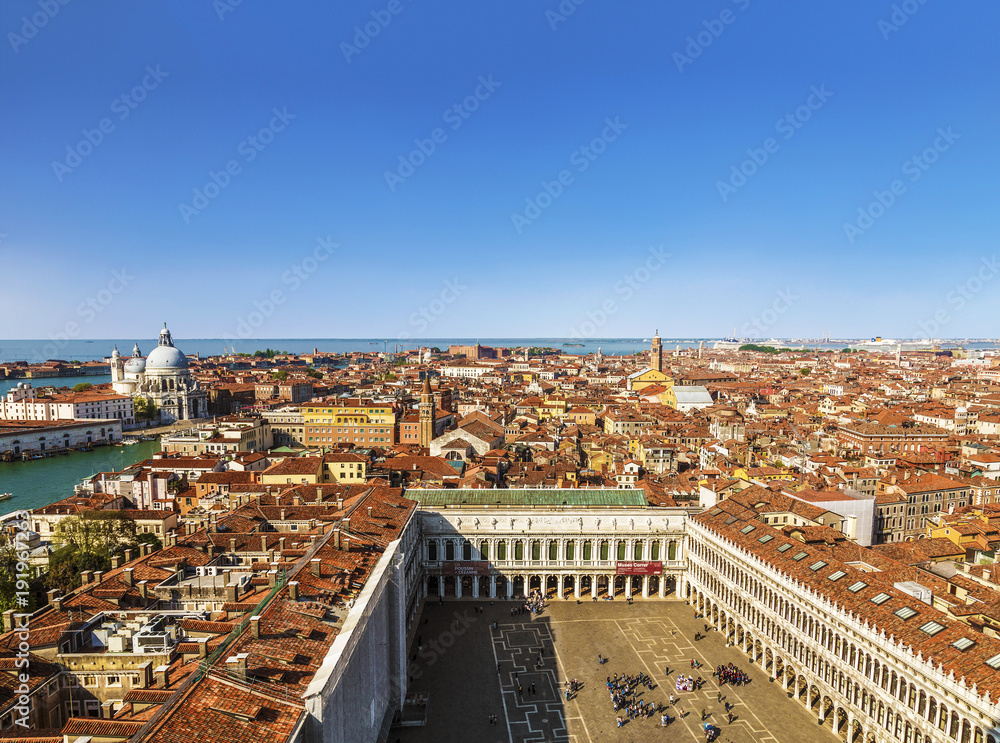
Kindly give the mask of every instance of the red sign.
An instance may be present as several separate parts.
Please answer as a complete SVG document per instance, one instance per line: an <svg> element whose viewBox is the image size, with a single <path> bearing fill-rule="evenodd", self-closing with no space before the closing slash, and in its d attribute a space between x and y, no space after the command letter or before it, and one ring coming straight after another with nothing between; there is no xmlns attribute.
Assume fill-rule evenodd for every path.
<svg viewBox="0 0 1000 743"><path fill-rule="evenodd" d="M638 576L661 575L663 568L663 563L658 561L654 562L650 561L620 561L616 563L616 575L631 575Z"/></svg>
<svg viewBox="0 0 1000 743"><path fill-rule="evenodd" d="M490 576L490 566L488 561L443 561L442 566L443 574L459 576L469 575Z"/></svg>

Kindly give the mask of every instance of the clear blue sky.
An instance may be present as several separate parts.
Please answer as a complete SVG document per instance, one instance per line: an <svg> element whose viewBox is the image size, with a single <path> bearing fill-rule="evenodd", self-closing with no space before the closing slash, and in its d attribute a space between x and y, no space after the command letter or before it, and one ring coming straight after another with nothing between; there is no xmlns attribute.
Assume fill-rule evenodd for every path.
<svg viewBox="0 0 1000 743"><path fill-rule="evenodd" d="M999 266L987 265L1000 250L997 4L988 0L895 3L875 0L661 2L387 2L71 2L11 0L0 5L1 174L0 183L0 338L38 338L70 328L78 338L151 336L166 318L177 337L384 337L649 336L655 327L666 337L727 335L837 337L997 336ZM545 182L558 195L531 209Z"/></svg>

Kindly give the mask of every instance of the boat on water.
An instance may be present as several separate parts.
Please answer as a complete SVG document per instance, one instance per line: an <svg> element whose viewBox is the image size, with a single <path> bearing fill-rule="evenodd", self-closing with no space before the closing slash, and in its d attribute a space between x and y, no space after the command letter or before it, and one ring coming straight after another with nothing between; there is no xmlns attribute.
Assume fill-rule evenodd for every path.
<svg viewBox="0 0 1000 743"><path fill-rule="evenodd" d="M13 494L9 492L5 492L7 493L0 493L0 501L10 500L13 496Z"/></svg>

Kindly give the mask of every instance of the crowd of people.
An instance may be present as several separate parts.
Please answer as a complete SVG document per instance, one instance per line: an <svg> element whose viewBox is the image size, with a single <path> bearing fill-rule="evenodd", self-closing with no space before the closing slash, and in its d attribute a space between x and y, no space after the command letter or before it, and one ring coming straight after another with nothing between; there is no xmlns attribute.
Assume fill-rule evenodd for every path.
<svg viewBox="0 0 1000 743"><path fill-rule="evenodd" d="M662 710L662 706L649 702L645 702L638 698L641 694L640 687L650 690L654 689L655 685L650 677L642 672L636 675L617 674L607 677L607 686L615 712L619 713L616 718L617 726L621 727L629 720L645 717L650 717Z"/></svg>
<svg viewBox="0 0 1000 743"><path fill-rule="evenodd" d="M726 683L738 687L750 683L751 680L748 674L742 671L731 663L717 667L714 674L716 677L720 686Z"/></svg>

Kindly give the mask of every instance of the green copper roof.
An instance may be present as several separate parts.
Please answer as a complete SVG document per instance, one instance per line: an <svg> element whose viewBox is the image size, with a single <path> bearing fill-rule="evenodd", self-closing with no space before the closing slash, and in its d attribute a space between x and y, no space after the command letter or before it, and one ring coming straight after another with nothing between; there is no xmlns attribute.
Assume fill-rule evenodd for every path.
<svg viewBox="0 0 1000 743"><path fill-rule="evenodd" d="M496 506L585 506L640 507L649 505L644 491L639 489L416 489L407 489L404 496L426 506L464 505L481 507Z"/></svg>

